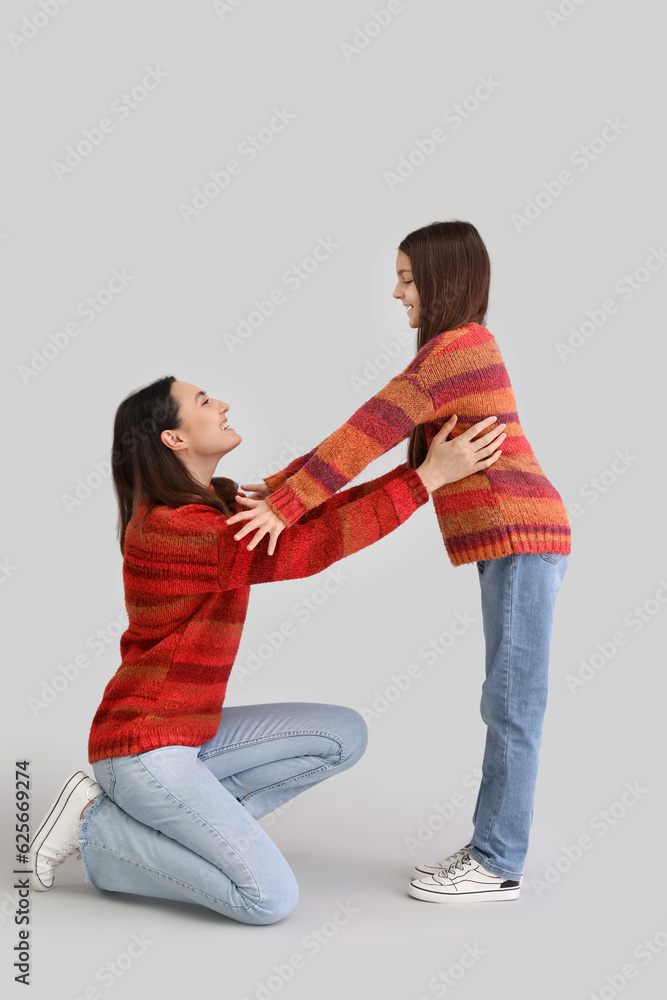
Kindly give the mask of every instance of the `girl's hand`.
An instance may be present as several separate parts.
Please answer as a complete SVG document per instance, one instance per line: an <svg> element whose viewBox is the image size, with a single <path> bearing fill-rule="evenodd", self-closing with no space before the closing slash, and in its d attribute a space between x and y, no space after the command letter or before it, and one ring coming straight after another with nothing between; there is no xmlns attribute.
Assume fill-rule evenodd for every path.
<svg viewBox="0 0 667 1000"><path fill-rule="evenodd" d="M417 471L430 494L444 484L454 482L487 468L499 459L501 452L499 446L507 436L503 431L507 424L497 425L485 435L473 441L478 434L495 422L496 417L487 417L453 439L446 440L457 420L457 415L452 415L433 438L426 458Z"/></svg>
<svg viewBox="0 0 667 1000"><path fill-rule="evenodd" d="M237 513L227 520L226 524L231 524L245 520L246 524L239 533L234 536L235 540L240 540L247 534L256 529L256 533L251 543L247 546L247 550L253 550L264 535L268 533L270 537L269 542L268 554L272 555L275 550L276 542L285 525L268 506L263 499L255 499L238 495L236 500L252 508L250 510Z"/></svg>
<svg viewBox="0 0 667 1000"><path fill-rule="evenodd" d="M240 488L247 491L254 491L252 495L253 499L265 499L269 494L269 487L263 482L260 484L247 484L249 485L240 484Z"/></svg>

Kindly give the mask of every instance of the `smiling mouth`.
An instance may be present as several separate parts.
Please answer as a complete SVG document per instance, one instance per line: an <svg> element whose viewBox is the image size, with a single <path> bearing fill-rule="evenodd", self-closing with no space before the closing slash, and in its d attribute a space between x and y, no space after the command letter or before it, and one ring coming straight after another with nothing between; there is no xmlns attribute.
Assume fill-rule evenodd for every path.
<svg viewBox="0 0 667 1000"><path fill-rule="evenodd" d="M230 428L229 420L225 420L220 426L222 430L226 430Z"/></svg>

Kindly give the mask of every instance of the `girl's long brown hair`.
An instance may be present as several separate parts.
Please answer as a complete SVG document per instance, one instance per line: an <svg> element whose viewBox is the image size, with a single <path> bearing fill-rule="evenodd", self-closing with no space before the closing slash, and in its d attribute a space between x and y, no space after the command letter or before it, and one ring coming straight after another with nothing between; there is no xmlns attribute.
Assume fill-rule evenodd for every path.
<svg viewBox="0 0 667 1000"><path fill-rule="evenodd" d="M195 479L175 452L164 444L160 437L162 430L180 428L181 418L178 403L171 394L171 385L175 380L175 376L166 376L128 395L116 410L111 460L114 489L118 505L117 535L123 556L126 526L141 503L147 504L138 522L138 529L141 533L146 516L153 507L164 504L175 508L187 504L204 504L228 514L234 510L234 498L238 490L238 483L223 477L213 477L211 481L215 492L208 489Z"/></svg>
<svg viewBox="0 0 667 1000"><path fill-rule="evenodd" d="M468 222L455 220L446 222L435 222L412 232L399 244L399 248L410 258L412 275L420 300L419 314L420 318L416 347L418 352L434 337L445 331L455 330L472 321L484 325L488 303L490 279L490 259L486 248L476 227ZM408 467L416 468L423 462L428 451L424 429L420 423L411 431L408 443Z"/></svg>

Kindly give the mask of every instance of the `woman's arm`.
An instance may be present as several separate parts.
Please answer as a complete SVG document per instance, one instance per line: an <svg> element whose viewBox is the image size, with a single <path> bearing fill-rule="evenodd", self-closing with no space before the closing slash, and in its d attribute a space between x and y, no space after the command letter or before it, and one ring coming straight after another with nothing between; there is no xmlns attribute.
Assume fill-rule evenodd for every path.
<svg viewBox="0 0 667 1000"><path fill-rule="evenodd" d="M200 560L204 581L209 586L213 570L219 589L232 589L251 584L311 576L343 558L366 547L392 531L402 523L438 489L451 479L451 451L453 443L446 440L453 423L450 419L435 435L424 460L418 469L408 468L406 463L375 480L355 486L328 500L313 512L306 523L300 523L286 533L281 543L267 550L236 544L232 523L236 518L249 516L245 511L230 517L203 505L189 505L173 512L172 518L196 519L196 524L185 524L186 534L202 536L203 550L217 555L216 566L211 566L210 557ZM263 501L240 497L247 506L260 505ZM497 453L486 460L486 466L496 460Z"/></svg>
<svg viewBox="0 0 667 1000"><path fill-rule="evenodd" d="M438 454L440 465L439 471L443 477L440 484L455 482L487 468L501 456L499 446L507 436L504 432L505 424L496 425L487 433L480 437L483 431L497 420L494 415L476 423L450 441L446 438L453 429L457 419L453 414L442 426L433 438L427 459L419 469L433 465L432 452ZM285 527L285 523L267 503L268 493L262 492L249 499L238 495L238 502L253 509L241 511L233 515L228 523L246 521L245 526L233 537L238 541L251 532L256 532L248 548L253 549L265 534L269 535L269 556L274 552L277 539ZM299 518L302 523L309 515L308 511Z"/></svg>
<svg viewBox="0 0 667 1000"><path fill-rule="evenodd" d="M269 555L265 548L259 549L237 544L233 537L236 527L227 523L227 517L202 506L202 516L213 525L218 536L218 582L220 589L230 589L252 584L305 577L317 574L330 565L372 544L393 531L429 499L431 483L404 463L378 479L351 488L329 499L313 511L308 521L296 525L279 539L273 554Z"/></svg>

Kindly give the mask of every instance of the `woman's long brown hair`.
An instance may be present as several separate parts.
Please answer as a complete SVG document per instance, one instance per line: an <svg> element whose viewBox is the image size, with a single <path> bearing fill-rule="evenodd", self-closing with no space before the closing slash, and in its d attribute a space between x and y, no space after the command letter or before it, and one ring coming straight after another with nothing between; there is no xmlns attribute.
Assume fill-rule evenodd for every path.
<svg viewBox="0 0 667 1000"><path fill-rule="evenodd" d="M490 259L486 248L475 226L467 222L456 220L445 222L436 222L411 232L398 246L410 258L412 274L420 301L419 313L420 319L416 346L418 352L434 337L445 331L455 330L471 322L484 324L488 303L490 280ZM416 468L424 461L428 450L423 425L418 425L411 431L408 443L408 467Z"/></svg>
<svg viewBox="0 0 667 1000"><path fill-rule="evenodd" d="M138 522L138 529L141 533L146 516L153 507L164 504L175 508L187 504L203 504L229 514L235 509L234 498L238 490L238 483L223 477L213 477L211 481L215 492L208 489L195 479L175 452L164 444L160 437L162 430L180 428L181 418L178 403L171 394L171 385L175 380L175 376L166 376L130 394L120 403L115 416L111 461L114 489L118 505L117 535L123 555L126 526L141 503L147 504Z"/></svg>

